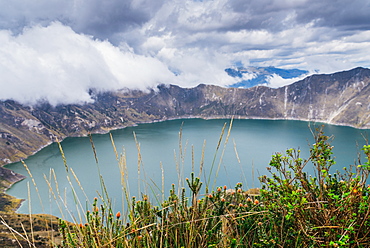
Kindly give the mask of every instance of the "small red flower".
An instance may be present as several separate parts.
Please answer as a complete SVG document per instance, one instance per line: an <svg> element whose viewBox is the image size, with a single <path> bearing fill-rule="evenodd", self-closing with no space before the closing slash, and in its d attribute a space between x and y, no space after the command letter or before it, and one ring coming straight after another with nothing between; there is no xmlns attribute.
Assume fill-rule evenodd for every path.
<svg viewBox="0 0 370 248"><path fill-rule="evenodd" d="M116 218L119 219L121 217L121 213L118 211L116 214Z"/></svg>
<svg viewBox="0 0 370 248"><path fill-rule="evenodd" d="M259 204L259 200L255 199L254 203L255 205Z"/></svg>

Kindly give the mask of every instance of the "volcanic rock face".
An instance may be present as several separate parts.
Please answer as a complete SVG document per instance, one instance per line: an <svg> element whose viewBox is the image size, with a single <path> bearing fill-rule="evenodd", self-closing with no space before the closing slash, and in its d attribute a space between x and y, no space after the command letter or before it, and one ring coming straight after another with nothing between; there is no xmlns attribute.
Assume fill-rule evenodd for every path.
<svg viewBox="0 0 370 248"><path fill-rule="evenodd" d="M125 91L97 94L94 103L83 105L69 105L53 107L45 103L36 107L29 107L10 100L0 102L0 164L4 164L17 161L25 158L52 142L60 140L68 136L82 136L90 133L104 133L110 130L146 122L159 121L169 119L194 117L205 118L244 118L289 119L316 121L334 124L353 126L359 128L370 128L370 69L356 68L352 70L328 75L314 75L288 86L276 89L260 86L247 89L229 88L207 85L200 85L194 88L181 88L173 85L167 86L161 85L156 89L149 92Z"/></svg>

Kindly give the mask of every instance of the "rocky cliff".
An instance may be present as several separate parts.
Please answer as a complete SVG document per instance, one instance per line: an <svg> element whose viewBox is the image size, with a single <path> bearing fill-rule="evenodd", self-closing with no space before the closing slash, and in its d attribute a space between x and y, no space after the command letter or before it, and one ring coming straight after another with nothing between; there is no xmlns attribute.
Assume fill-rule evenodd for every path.
<svg viewBox="0 0 370 248"><path fill-rule="evenodd" d="M250 118L291 119L313 121L364 128L370 128L370 69L356 68L349 71L340 72L328 75L313 75L291 85L276 89L260 86L247 89L225 88L209 85L200 85L194 88L182 88L172 85L167 86L161 85L156 89L146 92L124 90L116 92L94 94L95 102L91 104L58 106L54 107L47 104L31 107L22 105L10 100L0 102L0 164L5 164L23 159L54 141L61 140L68 136L81 136L90 133L102 133L110 130L147 122L160 121L168 119L196 117L203 118Z"/></svg>

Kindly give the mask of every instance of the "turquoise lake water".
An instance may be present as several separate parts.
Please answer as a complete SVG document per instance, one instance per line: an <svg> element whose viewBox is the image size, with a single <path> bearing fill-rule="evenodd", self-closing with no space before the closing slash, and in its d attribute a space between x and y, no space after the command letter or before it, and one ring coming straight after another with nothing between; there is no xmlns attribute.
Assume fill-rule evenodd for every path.
<svg viewBox="0 0 370 248"><path fill-rule="evenodd" d="M309 127L313 128L322 124L317 124L298 121L264 120L234 120L228 141L225 145L230 120L215 120L186 119L139 125L111 132L119 155L125 154L127 169L126 174L130 195L140 198L143 193L149 195L154 204L162 200L163 194L167 196L172 183L181 187L186 184L184 179L193 171L198 175L202 166L201 180L211 188L215 186L223 186L234 187L236 183L242 182L245 189L259 187L258 177L268 173L266 168L272 155L290 148L301 148L303 158L308 157L309 145L313 143L313 137ZM45 148L25 161L32 174L38 189L38 193L30 177L14 185L7 193L18 198L27 199L18 211L22 213L50 213L67 219L78 216L77 201L83 210L90 204L86 203L102 193L99 172L102 176L114 208L119 210L126 206L122 188L120 171L109 134L92 136L99 164L96 163L89 137L75 138L68 138L61 143L66 157L69 170L67 172L57 144L53 144ZM333 167L333 171L354 164L361 147L366 143L365 138L369 136L370 130L362 130L348 127L325 125L325 135L333 135L334 154L337 164ZM28 176L27 171L20 162L6 166L18 173ZM216 149L225 122L227 126L219 150ZM181 143L179 137L180 129L182 129ZM312 174L312 169L308 166L307 171ZM138 159L138 145L140 150L140 159ZM73 175L72 171L76 174L79 184ZM135 143L134 132L137 140ZM56 178L51 171L55 172Z"/></svg>

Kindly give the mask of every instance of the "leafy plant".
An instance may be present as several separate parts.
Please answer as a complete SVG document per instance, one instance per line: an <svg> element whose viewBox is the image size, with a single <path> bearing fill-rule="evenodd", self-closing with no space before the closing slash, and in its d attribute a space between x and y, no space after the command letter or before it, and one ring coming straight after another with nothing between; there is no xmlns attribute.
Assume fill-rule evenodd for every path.
<svg viewBox="0 0 370 248"><path fill-rule="evenodd" d="M310 156L307 160L300 158L300 150L288 149L285 154L275 154L270 163L271 177L264 176L260 178L263 184L262 197L265 207L274 223L271 234L279 239L285 247L316 247L321 246L344 247L368 247L370 239L369 205L370 201L369 197L370 189L366 184L369 173L369 166L370 146L366 145L362 148L367 158L367 162L357 166L353 166L349 169L344 168L344 172L331 172L331 167L335 162L332 156L332 147L329 142L330 138L324 134L322 128L315 132L315 141L310 150ZM315 173L312 177L302 170L310 164L314 165Z"/></svg>

